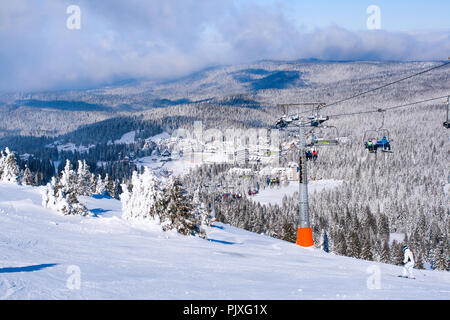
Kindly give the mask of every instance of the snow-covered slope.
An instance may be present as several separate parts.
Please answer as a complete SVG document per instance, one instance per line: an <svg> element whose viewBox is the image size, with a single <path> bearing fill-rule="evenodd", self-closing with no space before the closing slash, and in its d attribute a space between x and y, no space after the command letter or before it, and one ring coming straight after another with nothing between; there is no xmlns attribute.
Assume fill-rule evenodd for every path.
<svg viewBox="0 0 450 320"><path fill-rule="evenodd" d="M293 244L218 223L207 229L208 240L161 232L158 227L149 223L125 221L121 219L120 202L109 199L83 198L90 210L95 213L95 217L73 217L65 216L41 207L40 188L0 184L0 298L13 299L450 299L450 273L444 272L415 270L416 280L398 278L402 267L387 265L327 254L317 249L301 248Z"/></svg>

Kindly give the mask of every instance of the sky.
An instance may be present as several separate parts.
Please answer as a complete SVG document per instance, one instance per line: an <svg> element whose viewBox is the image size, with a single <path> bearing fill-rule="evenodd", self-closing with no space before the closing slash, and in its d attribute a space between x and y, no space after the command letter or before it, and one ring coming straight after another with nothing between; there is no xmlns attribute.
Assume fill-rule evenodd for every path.
<svg viewBox="0 0 450 320"><path fill-rule="evenodd" d="M249 63L265 59L291 60L312 58L330 60L446 60L450 53L450 1L444 0L411 1L319 0L311 1L291 0L100 0L17 0L4 2L0 7L0 92L70 89L98 86L120 80L133 78L168 79L185 75L210 66ZM368 6L377 6L379 15L367 11ZM78 6L76 11L69 10L71 5Z"/></svg>
<svg viewBox="0 0 450 320"><path fill-rule="evenodd" d="M325 27L334 24L350 30L362 30L366 29L366 23L368 16L365 10L371 5L375 5L379 7L381 12L382 29L391 31L432 30L438 30L449 29L450 25L449 19L450 7L450 1L442 0L360 0L318 0L312 1L290 0L237 0L235 4L255 4L260 3L271 4L276 3L280 6L284 6L284 11L288 17L294 19L299 26L307 26L308 28Z"/></svg>

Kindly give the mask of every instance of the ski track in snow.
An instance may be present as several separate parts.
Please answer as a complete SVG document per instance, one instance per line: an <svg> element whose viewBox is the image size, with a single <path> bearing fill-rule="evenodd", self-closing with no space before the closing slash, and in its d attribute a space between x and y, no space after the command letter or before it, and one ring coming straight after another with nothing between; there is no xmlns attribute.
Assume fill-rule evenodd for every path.
<svg viewBox="0 0 450 320"><path fill-rule="evenodd" d="M99 209L96 217L63 216L41 206L41 188L0 183L0 299L450 299L450 272L415 270L416 280L397 278L402 271L401 267L328 254L318 249L300 248L294 244L218 223L207 229L208 241L200 238L182 236L172 232L163 232L153 223L142 221L128 221L121 218L121 206L119 200L82 198L90 210ZM367 284L372 275L367 269L372 266L380 269L380 289L370 289ZM80 288L74 287L72 281L78 274L72 270L79 270Z"/></svg>

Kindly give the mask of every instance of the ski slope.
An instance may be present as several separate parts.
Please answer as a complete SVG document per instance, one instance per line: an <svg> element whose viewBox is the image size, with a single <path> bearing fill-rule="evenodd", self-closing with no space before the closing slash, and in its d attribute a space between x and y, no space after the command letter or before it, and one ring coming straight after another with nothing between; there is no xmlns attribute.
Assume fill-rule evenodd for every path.
<svg viewBox="0 0 450 320"><path fill-rule="evenodd" d="M359 299L450 299L450 273L446 272L415 270L416 280L398 278L401 267L327 254L317 249L302 248L290 243L218 223L207 229L208 240L182 236L172 232L164 233L155 225L149 222L121 220L121 204L118 200L86 198L82 199L96 216L88 217L63 216L41 206L40 188L0 183L0 299L7 299Z"/></svg>

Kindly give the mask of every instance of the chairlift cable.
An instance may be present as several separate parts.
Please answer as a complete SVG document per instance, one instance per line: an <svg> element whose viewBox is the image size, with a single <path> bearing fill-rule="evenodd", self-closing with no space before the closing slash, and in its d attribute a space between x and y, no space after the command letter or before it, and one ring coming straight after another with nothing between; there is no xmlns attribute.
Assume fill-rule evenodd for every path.
<svg viewBox="0 0 450 320"><path fill-rule="evenodd" d="M385 111L389 111L397 109L404 108L422 103L429 102L441 99L446 98L449 96L447 95L443 96L442 96L434 98L418 101L410 103L404 104L382 109ZM360 111L361 112L346 113L330 115L329 117L331 118L335 118L345 116L357 115L364 114L369 114L373 113L380 112L380 108L376 110Z"/></svg>
<svg viewBox="0 0 450 320"><path fill-rule="evenodd" d="M326 105L322 108L325 108L344 102L361 96L387 87L398 83L412 78L429 72L434 70L440 68L444 67L450 64L450 61L442 64L422 71L403 78L394 81L378 87L368 90L338 101Z"/></svg>

